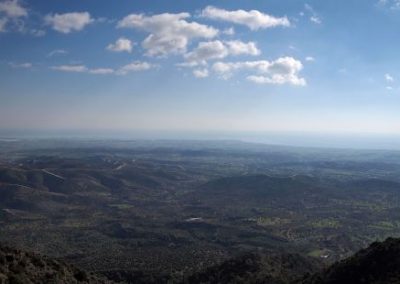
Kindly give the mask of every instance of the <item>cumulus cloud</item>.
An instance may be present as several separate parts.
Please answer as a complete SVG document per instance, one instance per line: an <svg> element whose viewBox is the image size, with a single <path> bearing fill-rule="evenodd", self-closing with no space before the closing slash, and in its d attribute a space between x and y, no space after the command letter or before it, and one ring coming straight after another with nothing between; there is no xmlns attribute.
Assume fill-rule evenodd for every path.
<svg viewBox="0 0 400 284"><path fill-rule="evenodd" d="M290 26L290 22L287 17L275 17L261 12L257 10L249 10L251 11L240 10L230 11L218 8L212 6L208 6L202 11L201 16L211 19L225 21L237 24L246 26L252 30L255 30L269 28L280 26L286 27Z"/></svg>
<svg viewBox="0 0 400 284"><path fill-rule="evenodd" d="M177 14L166 13L150 16L146 16L142 14L132 14L127 16L117 23L117 28L132 28L142 30L150 33L141 44L147 50L146 54L150 56L164 56L170 54L176 54L185 52L190 41L195 38L212 38L216 36L219 31L212 27L194 22L188 22L186 19L190 17L190 13L179 13Z"/></svg>
<svg viewBox="0 0 400 284"><path fill-rule="evenodd" d="M230 55L250 55L255 56L260 54L261 52L257 47L257 45L253 42L244 42L237 40L230 41L226 41L214 40L216 41L200 42L194 50L188 53L184 56L187 63L189 63L189 66L195 66L200 64L205 65L208 60L222 59Z"/></svg>
<svg viewBox="0 0 400 284"><path fill-rule="evenodd" d="M17 0L10 0L12 1L8 1L0 2L0 12L5 14L7 17L11 18L26 17L28 14L27 10L23 7L21 6Z"/></svg>
<svg viewBox="0 0 400 284"><path fill-rule="evenodd" d="M14 29L16 29L21 32L25 30L24 24L25 24L23 20L20 18L24 17L28 17L28 13L27 9L20 5L19 1L17 0L10 0L6 1L0 2L0 32L5 32L7 31L7 27L10 23Z"/></svg>
<svg viewBox="0 0 400 284"><path fill-rule="evenodd" d="M110 44L107 46L107 50L113 51L116 52L128 52L128 53L132 52L133 46L133 44L129 39L125 38L121 37L123 38L119 38L115 43Z"/></svg>
<svg viewBox="0 0 400 284"><path fill-rule="evenodd" d="M306 82L304 78L300 78L295 75L287 75L275 74L271 76L252 75L247 77L248 80L258 84L270 84L279 85L288 84L298 86L305 86Z"/></svg>
<svg viewBox="0 0 400 284"><path fill-rule="evenodd" d="M59 32L67 34L74 31L79 31L85 28L86 26L94 21L88 12L72 12L74 13L57 14L53 14L55 15L50 14L45 17L45 22L49 25L55 30Z"/></svg>
<svg viewBox="0 0 400 284"><path fill-rule="evenodd" d="M131 72L135 72L148 70L155 67L155 66L147 62L135 61L122 67L118 70L115 72L120 75L125 75Z"/></svg>
<svg viewBox="0 0 400 284"><path fill-rule="evenodd" d="M308 56L304 59L308 62L314 62L315 60L315 58L311 56Z"/></svg>
<svg viewBox="0 0 400 284"><path fill-rule="evenodd" d="M231 77L233 73L239 70L244 70L256 72L257 73L247 77L248 80L259 84L271 84L280 85L287 84L299 86L305 86L307 81L303 78L301 78L299 74L303 67L301 62L291 57L282 57L272 61L263 60L257 61L231 62L217 62L213 65L213 69L221 78L227 79Z"/></svg>
<svg viewBox="0 0 400 284"><path fill-rule="evenodd" d="M386 75L384 76L386 81L389 82L393 82L394 80L393 76L391 76L391 75L387 73L388 74L384 74Z"/></svg>
<svg viewBox="0 0 400 284"><path fill-rule="evenodd" d="M197 69L193 70L193 75L197 78L205 78L209 76L209 72L208 69Z"/></svg>
<svg viewBox="0 0 400 284"><path fill-rule="evenodd" d="M233 55L240 55L245 54L249 55L256 56L261 54L261 52L257 47L256 43L254 42L247 42L247 43L237 40L233 40L235 41L226 41L225 43L227 46L230 54Z"/></svg>
<svg viewBox="0 0 400 284"><path fill-rule="evenodd" d="M29 27L31 26L31 21L26 21L29 15L28 10L20 5L18 1L15 0L11 1L6 1L0 2L0 32L17 32L23 34L30 35L35 37L39 37L44 36L46 32L43 30Z"/></svg>
<svg viewBox="0 0 400 284"><path fill-rule="evenodd" d="M185 55L185 59L189 62L193 62L197 64L205 64L207 60L214 59L221 59L227 56L228 54L228 50L226 46L221 41L217 40L216 41L204 42L200 42L196 48L191 52L190 52Z"/></svg>

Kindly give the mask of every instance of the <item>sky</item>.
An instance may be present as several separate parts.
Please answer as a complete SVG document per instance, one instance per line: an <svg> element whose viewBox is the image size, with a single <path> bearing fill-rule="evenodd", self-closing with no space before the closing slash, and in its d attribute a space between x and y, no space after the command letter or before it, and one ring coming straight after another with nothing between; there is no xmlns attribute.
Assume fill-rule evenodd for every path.
<svg viewBox="0 0 400 284"><path fill-rule="evenodd" d="M258 0L251 1L123 0L115 1L93 0L78 1L62 0L50 1L0 0L0 129L11 129L35 131L55 130L170 131L283 132L400 134L400 0Z"/></svg>

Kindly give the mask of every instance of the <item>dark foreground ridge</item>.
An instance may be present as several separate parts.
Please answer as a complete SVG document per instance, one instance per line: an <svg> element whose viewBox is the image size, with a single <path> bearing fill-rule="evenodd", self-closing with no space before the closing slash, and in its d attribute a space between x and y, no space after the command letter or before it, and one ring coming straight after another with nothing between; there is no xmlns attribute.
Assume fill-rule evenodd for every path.
<svg viewBox="0 0 400 284"><path fill-rule="evenodd" d="M238 283L299 284L396 284L400 283L400 239L390 238L383 242L375 242L367 248L360 251L351 257L336 263L324 269L314 260L295 254L273 254L249 253L226 261L216 266L210 267L201 272L196 273L185 279L182 283L201 283L205 284L220 283ZM143 279L133 279L123 282L119 279L106 280L95 275L81 270L65 263L32 253L0 246L0 283L110 283L114 280L119 283L141 283ZM161 279L159 283L164 283Z"/></svg>
<svg viewBox="0 0 400 284"><path fill-rule="evenodd" d="M367 248L360 251L353 256L337 263L299 283L303 284L359 284L363 283L374 284L396 284L400 283L400 239L389 238L383 242L376 242L372 244Z"/></svg>
<svg viewBox="0 0 400 284"><path fill-rule="evenodd" d="M353 256L336 263L314 274L312 274L318 266L318 264L300 256L288 254L269 256L264 256L253 254L227 261L218 266L210 268L203 272L194 275L188 279L188 283L257 283L280 284L395 284L400 284L400 239L388 238L386 241L373 243L367 248L360 251ZM303 275L301 280L298 276Z"/></svg>
<svg viewBox="0 0 400 284"><path fill-rule="evenodd" d="M291 283L300 278L315 272L320 268L318 262L314 259L303 257L297 254L279 254L273 253L269 254L253 253L249 253L229 260L217 266L209 268L202 272L193 275L187 279L185 283L234 283L245 283L254 284L258 283L279 284L286 284Z"/></svg>
<svg viewBox="0 0 400 284"><path fill-rule="evenodd" d="M15 249L4 246L0 246L0 283L20 284L41 283L67 284L80 283L100 284L107 283L112 283L112 282L81 270L73 266L60 261L51 259L47 257L36 254Z"/></svg>

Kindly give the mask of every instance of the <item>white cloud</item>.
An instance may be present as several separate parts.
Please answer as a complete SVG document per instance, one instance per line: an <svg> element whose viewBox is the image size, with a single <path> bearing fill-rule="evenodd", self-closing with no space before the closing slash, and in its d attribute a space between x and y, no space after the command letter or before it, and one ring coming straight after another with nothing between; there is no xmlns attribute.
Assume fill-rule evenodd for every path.
<svg viewBox="0 0 400 284"><path fill-rule="evenodd" d="M246 70L256 72L256 74L248 76L247 79L253 82L261 84L275 84L279 85L288 84L299 86L306 86L306 80L300 77L299 74L303 67L301 62L291 57L283 57L272 61L261 60L259 61L231 62L218 62L213 65L213 69L221 78L227 79L231 77L235 71L242 70Z"/></svg>
<svg viewBox="0 0 400 284"><path fill-rule="evenodd" d="M32 68L33 64L32 66L32 63L28 62L22 63L16 63L10 62L9 65L13 68L20 68L27 69Z"/></svg>
<svg viewBox="0 0 400 284"><path fill-rule="evenodd" d="M82 65L62 65L58 66L55 66L51 67L51 69L59 71L68 72L74 72L79 73L88 72L89 70L86 66Z"/></svg>
<svg viewBox="0 0 400 284"><path fill-rule="evenodd" d="M18 1L16 0L12 0L8 1L0 2L0 12L5 14L7 17L12 18L24 17L28 15L28 13L26 9L20 5Z"/></svg>
<svg viewBox="0 0 400 284"><path fill-rule="evenodd" d="M0 2L0 32L7 32L7 26L11 24L11 27L16 29L22 33L25 29L25 24L21 17L28 17L28 10L21 6L18 0L9 0Z"/></svg>
<svg viewBox="0 0 400 284"><path fill-rule="evenodd" d="M286 27L290 26L290 22L287 17L282 17L278 18L261 12L257 10L249 10L251 11L240 10L230 11L218 8L212 6L208 6L203 10L201 14L202 16L210 19L219 20L230 22L237 24L248 26L251 30L255 30L269 28L280 26Z"/></svg>
<svg viewBox="0 0 400 284"><path fill-rule="evenodd" d="M196 48L191 52L185 55L185 59L189 62L194 62L198 64L205 64L207 60L214 59L221 59L225 57L229 54L229 52L226 46L221 41L217 40L216 41L204 42L200 42Z"/></svg>
<svg viewBox="0 0 400 284"><path fill-rule="evenodd" d="M193 75L197 78L205 78L209 76L209 72L208 69L197 69L193 70Z"/></svg>
<svg viewBox="0 0 400 284"><path fill-rule="evenodd" d="M304 59L308 62L314 62L315 60L315 58L311 56L308 56Z"/></svg>
<svg viewBox="0 0 400 284"><path fill-rule="evenodd" d="M84 65L65 65L55 66L51 67L51 69L64 72L83 73L98 75L103 75L112 74L121 75L125 75L131 72L136 72L148 70L155 67L155 66L147 62L134 61L134 62L123 66L118 69L106 68L89 68Z"/></svg>
<svg viewBox="0 0 400 284"><path fill-rule="evenodd" d="M200 64L205 65L208 60L222 59L226 57L231 55L235 56L242 55L250 55L255 56L260 54L261 52L257 47L257 45L253 42L248 42L246 43L238 40L230 41L224 41L216 40L214 41L204 42L200 42L194 50L190 52L185 55L185 59L189 66L195 66Z"/></svg>
<svg viewBox="0 0 400 284"><path fill-rule="evenodd" d="M384 76L386 81L389 82L393 82L394 80L393 76L391 76L391 75L387 73L388 74L384 74L386 75Z"/></svg>
<svg viewBox="0 0 400 284"><path fill-rule="evenodd" d="M393 89L393 87L389 86L387 86L386 89L390 91L394 90Z"/></svg>
<svg viewBox="0 0 400 284"><path fill-rule="evenodd" d="M228 47L229 53L232 55L241 55L245 54L249 55L256 56L261 54L261 52L257 47L256 43L254 42L247 42L247 43L237 40L233 40L235 41L227 41L225 42Z"/></svg>
<svg viewBox="0 0 400 284"><path fill-rule="evenodd" d="M121 75L125 75L131 72L136 72L148 70L155 67L155 66L147 62L135 61L122 67L118 70L117 69L116 74Z"/></svg>
<svg viewBox="0 0 400 284"><path fill-rule="evenodd" d="M55 50L54 50L48 53L47 57L51 57L60 55L64 55L68 53L69 52L63 49L57 49Z"/></svg>
<svg viewBox="0 0 400 284"><path fill-rule="evenodd" d="M165 13L151 16L146 16L142 14L131 14L119 21L117 27L122 28L132 28L142 30L150 33L142 43L143 48L147 50L147 55L152 56L164 56L170 54L186 53L187 46L192 39L199 38L213 38L218 34L218 30L212 27L194 22L189 22L185 20L190 17L190 13L181 13L175 14Z"/></svg>
<svg viewBox="0 0 400 284"><path fill-rule="evenodd" d="M110 44L107 46L107 50L113 51L116 52L128 52L128 53L132 52L133 46L133 44L129 39L121 37L114 43Z"/></svg>
<svg viewBox="0 0 400 284"><path fill-rule="evenodd" d="M25 18L29 16L28 9L27 9L21 5L22 1L16 0L0 0L0 32L5 32L14 31L19 33L26 34L37 37L45 36L45 31L40 29L31 28L29 22L27 22Z"/></svg>
<svg viewBox="0 0 400 284"><path fill-rule="evenodd" d="M101 75L112 74L115 72L113 69L109 68L98 68L94 69L90 69L89 72L91 74L97 74Z"/></svg>
<svg viewBox="0 0 400 284"><path fill-rule="evenodd" d="M45 22L49 25L55 30L59 32L66 34L75 31L79 31L89 24L94 21L88 12L75 12L71 13L59 14L49 15L45 16Z"/></svg>
<svg viewBox="0 0 400 284"><path fill-rule="evenodd" d="M287 75L275 74L271 76L252 75L247 77L248 80L258 84L268 84L281 85L288 84L298 86L306 86L306 82L304 78L300 78L295 75L291 75L291 74Z"/></svg>
<svg viewBox="0 0 400 284"><path fill-rule="evenodd" d="M188 62L183 62L175 64L176 66L181 67L195 67L199 65L199 63L194 61L190 61Z"/></svg>

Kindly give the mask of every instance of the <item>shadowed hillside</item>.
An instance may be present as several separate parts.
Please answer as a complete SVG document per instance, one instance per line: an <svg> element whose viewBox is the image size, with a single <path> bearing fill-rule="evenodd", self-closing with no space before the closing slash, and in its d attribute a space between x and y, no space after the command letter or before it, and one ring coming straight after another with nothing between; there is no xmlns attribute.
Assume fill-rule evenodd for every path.
<svg viewBox="0 0 400 284"><path fill-rule="evenodd" d="M386 284L400 284L400 239L390 238L383 242L376 242L367 248L358 252L353 256L322 269L322 264L316 260L296 254L267 252L251 253L244 254L225 261L218 265L212 266L186 277L182 277L183 281L173 280L167 275L155 277L139 270L134 272L116 271L104 273L108 278L120 283L176 283L187 284L191 283L216 284L240 283L260 284L264 283L271 284ZM35 254L0 246L0 283L115 283L99 277L92 273L88 273L63 262Z"/></svg>
<svg viewBox="0 0 400 284"><path fill-rule="evenodd" d="M240 256L227 261L217 266L209 268L202 272L193 275L186 279L185 283L206 283L210 284L225 283L249 283L254 284L258 283L279 284L286 284L299 278L306 274L314 273L320 266L317 261L294 254L290 254L284 253L280 254L274 253L253 253Z"/></svg>
<svg viewBox="0 0 400 284"><path fill-rule="evenodd" d="M20 284L39 283L55 283L59 284L70 283L89 283L94 284L111 283L113 282L103 279L59 261L50 259L46 257L35 254L22 251L3 246L0 246L0 283Z"/></svg>
<svg viewBox="0 0 400 284"><path fill-rule="evenodd" d="M317 269L321 269L321 265L317 261L292 254L248 254L226 261L220 265L209 268L202 272L193 275L187 279L186 283L240 283L297 284L396 284L400 283L400 239L389 238L385 241L372 243L368 248L359 251L353 256L336 263L324 269L317 273L313 274Z"/></svg>
<svg viewBox="0 0 400 284"><path fill-rule="evenodd" d="M342 261L336 263L319 273L300 282L302 284L359 284L363 283L368 284L396 284L400 283L400 239L390 238L383 242L376 242L372 244L367 248L360 251L353 256Z"/></svg>

